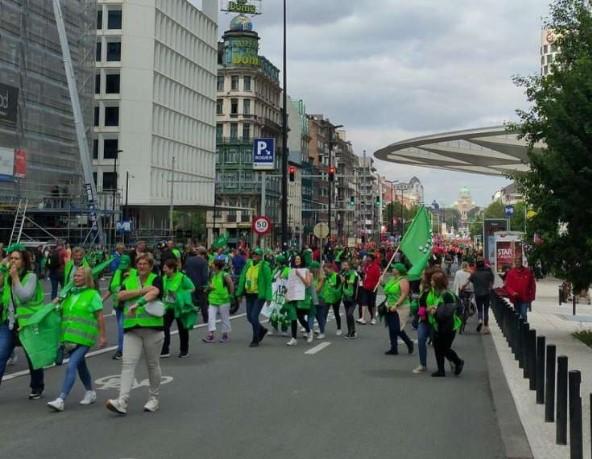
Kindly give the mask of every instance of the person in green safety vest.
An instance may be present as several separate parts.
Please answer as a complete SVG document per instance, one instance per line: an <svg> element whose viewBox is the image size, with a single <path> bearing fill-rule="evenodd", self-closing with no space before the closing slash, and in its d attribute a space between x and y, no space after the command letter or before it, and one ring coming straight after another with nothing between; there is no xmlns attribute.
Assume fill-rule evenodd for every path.
<svg viewBox="0 0 592 459"><path fill-rule="evenodd" d="M337 327L336 335L341 337L342 333L340 312L340 308L342 297L342 290L341 279L337 272L337 267L332 263L324 264L325 276L322 289L320 293L323 301L327 306L326 315L331 307L333 310Z"/></svg>
<svg viewBox="0 0 592 459"><path fill-rule="evenodd" d="M325 338L325 330L327 315L327 306L321 298L321 293L325 277L319 261L312 261L309 266L312 274L312 282L310 287L310 291L312 303L312 307L308 317L309 327L313 331L314 321L316 318L318 325L318 332L317 339L321 340Z"/></svg>
<svg viewBox="0 0 592 459"><path fill-rule="evenodd" d="M118 300L124 303L124 326L125 334L123 350L119 395L117 399L108 400L106 405L109 410L122 415L127 414L127 407L130 393L135 377L135 370L143 352L145 358L149 380L149 400L144 406L144 410L148 412L156 412L159 407L159 392L161 379L160 356L161 347L164 340L164 307L158 312L159 306L155 301L162 298L163 287L161 278L152 272L154 265L154 260L151 254L147 253L136 256L136 268L135 275L131 275L126 278L118 295Z"/></svg>
<svg viewBox="0 0 592 459"><path fill-rule="evenodd" d="M292 266L288 278L286 296L286 307L288 311L288 318L291 323L291 338L286 345L293 346L297 345L297 341L298 321L305 330L308 344L313 341L313 332L310 328L307 320L307 316L310 312L312 304L312 297L309 290L313 279L312 273L308 269L303 266L302 258L297 254L293 259Z"/></svg>
<svg viewBox="0 0 592 459"><path fill-rule="evenodd" d="M431 281L432 291L427 297L428 310L431 317L430 322L434 328L433 344L438 370L431 375L434 377L445 377L445 359L447 359L454 365L454 373L457 377L462 371L464 366L464 362L451 347L456 334L462 324L461 320L455 312L451 314L446 313L447 310L454 310L456 305L458 305L458 298L447 289L448 285L448 278L444 272L438 271L432 275Z"/></svg>
<svg viewBox="0 0 592 459"><path fill-rule="evenodd" d="M434 298L433 289L431 285L431 277L441 269L434 267L429 267L424 270L420 288L420 295L418 300L417 323L417 337L419 361L419 366L413 370L413 374L420 374L427 371L427 346L428 340L432 337L433 329L429 321L435 321L434 317L429 314L429 309L437 307L435 304L428 305L428 297L434 303L433 298Z"/></svg>
<svg viewBox="0 0 592 459"><path fill-rule="evenodd" d="M413 353L414 347L413 343L404 330L409 317L410 304L409 300L410 290L409 282L406 276L407 270L403 263L396 263L391 268L393 276L383 285L384 293L386 297L386 306L387 310L385 320L389 330L390 348L384 353L388 355L398 355L398 339L400 336L407 346L409 354Z"/></svg>
<svg viewBox="0 0 592 459"><path fill-rule="evenodd" d="M14 244L7 248L8 257L0 264L0 284L2 288L0 311L0 382L4 374L7 362L19 342L18 335L19 326L43 306L43 289L33 270L30 253L20 244ZM44 374L43 369L34 369L29 359L27 359L29 366L31 391L29 397L30 401L40 399L44 389Z"/></svg>
<svg viewBox="0 0 592 459"><path fill-rule="evenodd" d="M215 259L210 277L208 289L208 302L209 306L208 313L208 336L202 339L204 343L215 343L216 324L217 316L220 316L222 330L221 343L227 343L230 339L229 335L231 331L230 312L231 301L234 294L234 285L231 274L225 270L227 263L227 257L223 255L218 255Z"/></svg>
<svg viewBox="0 0 592 459"><path fill-rule="evenodd" d="M112 305L115 312L118 329L118 345L117 350L112 357L115 360L120 360L122 356L124 335L123 320L124 316L123 311L123 303L119 302L117 297L125 279L132 274L136 275L135 270L131 266L131 259L129 255L120 255L118 262L118 267L114 272L109 285L108 289L104 294L102 298L103 302L111 296L112 301Z"/></svg>
<svg viewBox="0 0 592 459"><path fill-rule="evenodd" d="M259 320L260 313L266 301L272 301L272 282L271 269L267 261L262 260L263 252L261 248L256 248L242 270L236 295L239 298L246 296L247 318L252 327L253 333L250 347L257 347L268 332L267 328L263 327Z"/></svg>
<svg viewBox="0 0 592 459"><path fill-rule="evenodd" d="M195 324L197 319L197 314L195 308L192 303L192 294L195 290L195 286L188 276L178 270L178 263L176 259L169 258L165 262L162 268L163 272L163 299L166 308L166 312L164 318L164 341L160 355L161 359L170 357L170 329L172 322L176 320L180 343L180 351L178 355L179 358L189 357L189 332Z"/></svg>
<svg viewBox="0 0 592 459"><path fill-rule="evenodd" d="M341 265L341 276L342 284L343 302L346 315L346 320L348 331L344 338L349 339L356 339L357 337L355 325L354 313L356 306L357 293L360 279L356 270L352 268L348 261L343 261Z"/></svg>
<svg viewBox="0 0 592 459"><path fill-rule="evenodd" d="M281 254L275 257L275 264L272 276L273 297L275 301L285 297L285 291L290 269L287 258ZM271 336L280 334L280 328L281 330L281 336L288 336L288 326L287 319L283 320L285 316L284 315L270 316L270 324L272 325L272 329L267 333ZM278 316L281 320L275 320Z"/></svg>
<svg viewBox="0 0 592 459"><path fill-rule="evenodd" d="M102 310L103 303L99 294L95 287L91 268L78 268L74 276L74 286L68 293L66 298L61 301L62 324L61 341L63 348L69 355L69 362L60 394L55 400L48 402L48 406L58 412L63 411L66 399L73 387L78 373L86 391L80 405L90 405L96 402L96 393L93 389L91 376L87 367L85 356L91 347L99 340L99 347L104 348L107 343L105 331L105 324Z"/></svg>
<svg viewBox="0 0 592 459"><path fill-rule="evenodd" d="M64 274L64 285L66 285L73 280L74 275L76 271L79 267L90 267L89 263L85 256L85 250L80 247L75 247L72 251L72 258L65 263Z"/></svg>

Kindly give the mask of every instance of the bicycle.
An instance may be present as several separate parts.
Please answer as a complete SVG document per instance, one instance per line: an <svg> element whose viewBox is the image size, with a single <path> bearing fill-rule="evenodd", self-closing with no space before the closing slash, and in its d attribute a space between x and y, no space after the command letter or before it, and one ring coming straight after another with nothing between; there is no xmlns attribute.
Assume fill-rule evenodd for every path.
<svg viewBox="0 0 592 459"><path fill-rule="evenodd" d="M462 311L461 312L461 318L462 324L458 334L464 334L465 328L469 318L473 316L476 312L476 308L472 301L472 292L460 292L460 298Z"/></svg>

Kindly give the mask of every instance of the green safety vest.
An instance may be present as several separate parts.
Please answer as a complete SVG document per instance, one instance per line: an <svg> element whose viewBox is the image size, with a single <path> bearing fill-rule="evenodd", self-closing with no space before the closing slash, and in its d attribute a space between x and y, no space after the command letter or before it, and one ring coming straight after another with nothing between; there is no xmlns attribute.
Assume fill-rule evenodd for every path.
<svg viewBox="0 0 592 459"><path fill-rule="evenodd" d="M179 249L175 248L174 247L171 251L173 255L178 259L176 260L181 260L181 253Z"/></svg>
<svg viewBox="0 0 592 459"><path fill-rule="evenodd" d="M3 308L2 315L2 322L8 320L8 307L12 298L15 309L17 321L21 326L25 324L28 319L44 305L44 296L42 286L38 280L33 297L28 302L22 303L17 297L12 295L12 290L8 275L5 275L4 286L2 297L2 304ZM32 273L27 272L22 279L22 284L26 284Z"/></svg>
<svg viewBox="0 0 592 459"><path fill-rule="evenodd" d="M222 305L229 304L231 300L231 297L227 286L225 280L225 278L228 274L222 271L221 271L212 275L209 283L210 291L208 295L208 303L212 306L218 306Z"/></svg>
<svg viewBox="0 0 592 459"><path fill-rule="evenodd" d="M437 295L433 288L431 289L426 299L426 303L428 310L430 309L437 308L439 304L443 303L443 295ZM462 324L462 320L455 312L454 317L454 324L453 329L456 331L460 330ZM437 331L437 321L433 315L428 315L428 321L431 326Z"/></svg>
<svg viewBox="0 0 592 459"><path fill-rule="evenodd" d="M120 291L123 284L123 277L125 273L129 272L128 276L137 275L137 271L133 268L130 268L128 271L124 271L120 269L117 269L114 274L109 285L109 290L112 295L112 302L115 307L119 307L119 302L117 299L117 295Z"/></svg>
<svg viewBox="0 0 592 459"><path fill-rule="evenodd" d="M124 329L129 329L138 327L147 328L157 328L165 326L163 317L156 317L147 313L144 306L140 306L135 309L135 314L130 315L128 311L129 306L137 302L140 298L135 298L125 302L124 309ZM142 286L139 276L136 271L134 274L129 276L124 280L123 285L127 291L139 290ZM144 285L145 286L151 286L157 276L153 273L150 273Z"/></svg>
<svg viewBox="0 0 592 459"><path fill-rule="evenodd" d="M95 289L86 288L78 293L70 293L62 304L62 325L61 342L66 342L91 347L95 344L99 333L99 325L94 312L89 311L88 306L93 301L96 296L100 297L98 293Z"/></svg>
<svg viewBox="0 0 592 459"><path fill-rule="evenodd" d="M345 282L343 286L343 295L344 299L351 300L353 299L354 295L355 288L358 281L358 277L356 271L351 270L344 276L346 277Z"/></svg>
<svg viewBox="0 0 592 459"><path fill-rule="evenodd" d="M163 301L167 309L174 309L176 301L176 295L180 288L184 275L184 274L180 272L176 272L172 277L166 275L162 277L163 283Z"/></svg>
<svg viewBox="0 0 592 459"><path fill-rule="evenodd" d="M341 287L339 284L339 279L337 273L332 272L327 275L321 291L321 297L326 304L335 304L341 301L342 294Z"/></svg>
<svg viewBox="0 0 592 459"><path fill-rule="evenodd" d="M67 283L71 280L70 277L72 272L74 268L74 263L71 259L65 264L64 271L64 285L69 284ZM82 261L82 265L80 266L85 267L89 269L90 265L86 257L85 256Z"/></svg>

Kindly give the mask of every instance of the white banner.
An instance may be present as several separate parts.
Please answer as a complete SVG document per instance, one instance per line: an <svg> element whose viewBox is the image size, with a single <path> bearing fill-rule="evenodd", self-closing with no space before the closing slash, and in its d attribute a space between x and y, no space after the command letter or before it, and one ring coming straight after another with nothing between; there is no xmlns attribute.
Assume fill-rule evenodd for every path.
<svg viewBox="0 0 592 459"><path fill-rule="evenodd" d="M14 176L14 158L15 154L13 148L0 147L0 175Z"/></svg>

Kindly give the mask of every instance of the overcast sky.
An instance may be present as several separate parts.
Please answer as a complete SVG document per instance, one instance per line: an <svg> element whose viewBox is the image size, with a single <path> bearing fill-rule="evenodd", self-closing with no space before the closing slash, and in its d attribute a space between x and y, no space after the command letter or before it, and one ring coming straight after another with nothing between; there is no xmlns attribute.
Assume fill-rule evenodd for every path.
<svg viewBox="0 0 592 459"><path fill-rule="evenodd" d="M541 20L549 12L546 0L288 0L288 92L295 99L304 99L308 113L323 113L335 123L344 125L358 155L366 150L369 154L393 142L421 135L460 129L491 126L515 119L515 109L526 105L522 90L513 86L511 78L516 74L530 74L539 72L539 47ZM407 180L415 175L423 182L428 203L435 199L447 205L455 200L461 187L468 186L477 204L486 206L495 191L508 183L505 179L403 166L378 161L378 172L392 180ZM260 34L261 53L281 69L282 43L282 0L263 0L263 15L254 18L255 30ZM232 16L220 12L220 32L225 31Z"/></svg>

